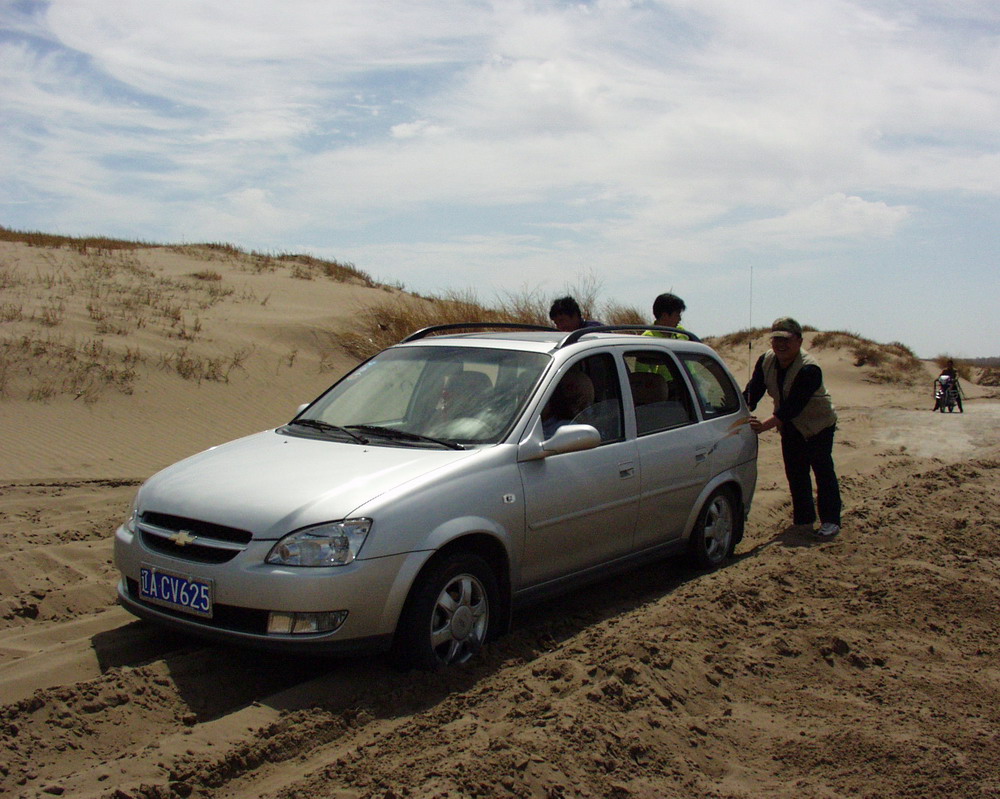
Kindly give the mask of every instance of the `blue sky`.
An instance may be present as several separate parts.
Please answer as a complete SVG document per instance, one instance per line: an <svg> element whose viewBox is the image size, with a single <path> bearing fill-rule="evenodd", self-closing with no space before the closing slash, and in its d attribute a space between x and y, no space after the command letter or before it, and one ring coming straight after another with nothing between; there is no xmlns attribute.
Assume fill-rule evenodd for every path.
<svg viewBox="0 0 1000 799"><path fill-rule="evenodd" d="M0 225L70 235L102 234L162 242L226 241L250 249L311 254L351 262L376 277L424 293L473 288L485 302L518 290L556 296L573 286L596 281L604 298L648 308L656 294L672 289L687 301L686 326L703 335L726 333L788 314L821 329L846 329L880 341L903 341L925 358L943 352L966 357L1000 355L1000 5L993 0L662 0L658 1L254 0L226 3L189 0L0 0Z"/></svg>

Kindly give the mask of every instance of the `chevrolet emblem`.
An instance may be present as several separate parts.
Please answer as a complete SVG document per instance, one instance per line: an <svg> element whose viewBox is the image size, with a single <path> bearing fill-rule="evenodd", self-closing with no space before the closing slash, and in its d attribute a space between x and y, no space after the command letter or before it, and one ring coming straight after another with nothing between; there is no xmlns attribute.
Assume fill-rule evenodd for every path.
<svg viewBox="0 0 1000 799"><path fill-rule="evenodd" d="M197 540L196 536L192 535L189 531L182 530L169 536L169 540L175 544L182 547Z"/></svg>

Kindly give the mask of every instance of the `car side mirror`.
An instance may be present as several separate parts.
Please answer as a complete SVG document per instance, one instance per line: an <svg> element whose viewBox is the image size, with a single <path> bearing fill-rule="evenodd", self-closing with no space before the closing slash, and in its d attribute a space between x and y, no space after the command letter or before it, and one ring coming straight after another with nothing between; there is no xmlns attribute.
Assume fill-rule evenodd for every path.
<svg viewBox="0 0 1000 799"><path fill-rule="evenodd" d="M303 403L298 406L296 411L295 414L296 417L300 414L308 407L309 403Z"/></svg>
<svg viewBox="0 0 1000 799"><path fill-rule="evenodd" d="M519 461L542 459L552 455L592 449L598 446L601 442L600 434L594 426L583 424L568 424L561 427L548 439L543 441L539 444L534 442L526 443L522 446Z"/></svg>

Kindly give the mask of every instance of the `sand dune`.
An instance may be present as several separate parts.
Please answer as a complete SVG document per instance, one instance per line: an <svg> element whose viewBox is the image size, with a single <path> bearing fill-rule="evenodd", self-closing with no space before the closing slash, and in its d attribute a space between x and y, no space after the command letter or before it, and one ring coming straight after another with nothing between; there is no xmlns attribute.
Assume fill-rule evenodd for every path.
<svg viewBox="0 0 1000 799"><path fill-rule="evenodd" d="M704 575L671 560L519 614L513 633L491 646L477 663L441 674L397 673L376 658L337 660L281 657L210 645L139 622L115 606L111 538L141 480L168 463L217 443L282 423L346 369L351 361L337 343L361 306L385 296L387 289L333 280L288 263L265 269L252 260L194 248L153 248L114 254L0 243L0 332L7 364L0 378L0 697L0 793L14 797L553 797L988 797L1000 795L1000 652L1000 397L993 388L970 386L966 414L930 414L932 367L916 385L878 383L844 346L816 350L842 418L836 453L845 493L844 533L833 542L817 543L788 532L789 507L776 436L762 437L759 490L747 534L730 566ZM746 376L748 352L745 343L722 351L738 378Z"/></svg>

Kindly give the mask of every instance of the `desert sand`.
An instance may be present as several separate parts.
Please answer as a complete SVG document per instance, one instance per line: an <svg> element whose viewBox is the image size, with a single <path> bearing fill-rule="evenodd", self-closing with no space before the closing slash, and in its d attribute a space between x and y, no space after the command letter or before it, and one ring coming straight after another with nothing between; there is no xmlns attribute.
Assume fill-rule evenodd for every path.
<svg viewBox="0 0 1000 799"><path fill-rule="evenodd" d="M332 660L265 654L202 642L143 623L116 606L111 539L140 483L159 468L209 446L282 423L352 365L338 342L363 307L398 291L353 280L337 282L303 264L271 263L197 246L98 252L0 242L0 752L0 794L12 797L380 797L739 797L999 797L1000 788L1000 393L968 383L965 414L931 414L932 363L916 385L881 383L843 347L816 349L842 421L835 450L845 501L843 533L823 543L793 532L776 435L761 437L758 492L736 559L718 571L702 574L673 559L518 614L514 629L467 666L433 674L396 672L377 657ZM740 381L748 374L745 344L722 352ZM748 352L755 359L767 344L761 337Z"/></svg>

